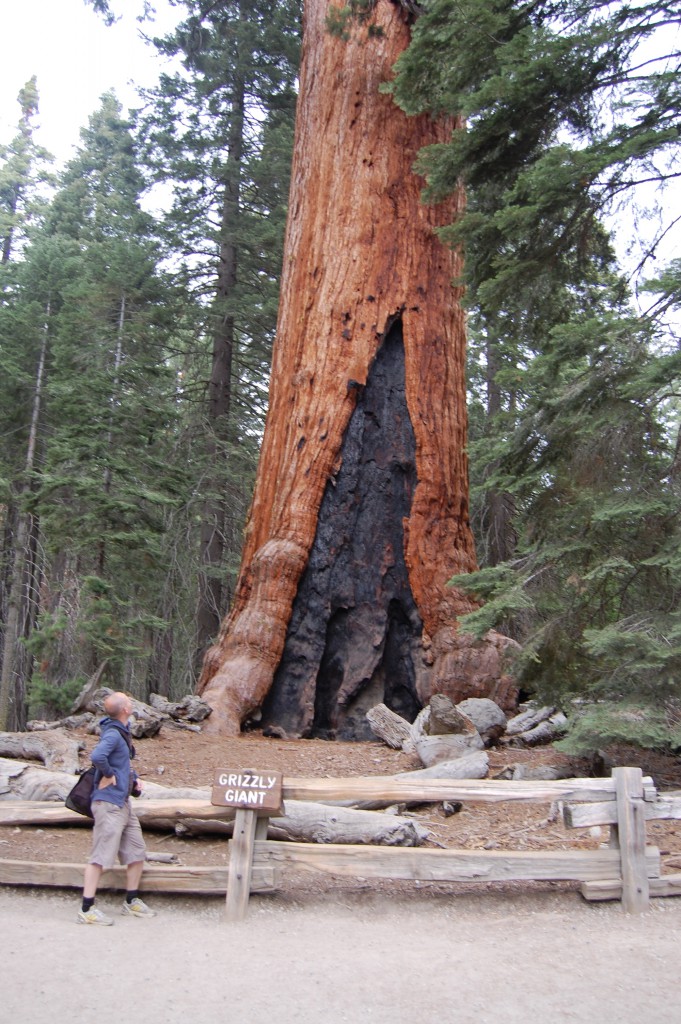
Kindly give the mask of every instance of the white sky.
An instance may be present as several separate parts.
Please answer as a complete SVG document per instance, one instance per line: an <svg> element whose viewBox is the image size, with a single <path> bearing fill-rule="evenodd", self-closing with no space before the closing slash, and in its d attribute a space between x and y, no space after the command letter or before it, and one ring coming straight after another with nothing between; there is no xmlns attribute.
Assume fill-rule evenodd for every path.
<svg viewBox="0 0 681 1024"><path fill-rule="evenodd" d="M3 41L0 65L0 142L6 143L13 137L20 114L17 96L26 81L36 74L40 100L36 140L53 154L62 165L79 142L79 132L97 107L102 93L113 88L125 110L137 105L134 85L153 85L163 65L153 49L139 38L140 24L135 20L142 7L142 0L113 0L113 10L123 18L110 28L83 0L0 0L0 37ZM144 24L144 30L150 34L164 35L179 19L180 9L171 7L167 0L156 0L157 19L154 25Z"/></svg>

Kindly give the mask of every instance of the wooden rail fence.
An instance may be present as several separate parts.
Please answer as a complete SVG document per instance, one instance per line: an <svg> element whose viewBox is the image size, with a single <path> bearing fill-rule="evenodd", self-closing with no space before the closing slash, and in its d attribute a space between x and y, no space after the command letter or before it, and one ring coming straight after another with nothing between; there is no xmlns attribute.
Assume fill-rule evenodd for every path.
<svg viewBox="0 0 681 1024"><path fill-rule="evenodd" d="M616 768L611 778L546 781L436 780L413 781L403 778L283 779L283 799L324 802L345 801L427 802L458 801L465 803L516 802L562 802L565 825L576 828L604 825L610 826L610 844L593 850L517 851L445 849L281 842L267 839L268 819L251 810L237 810L228 867L183 867L147 864L142 881L143 890L185 893L226 894L226 917L236 922L246 916L250 893L271 890L282 868L301 868L348 876L454 882L556 880L579 880L583 896L589 900L621 899L624 911L635 914L646 910L650 896L681 895L681 874L660 875L660 851L646 844L646 821L657 819L681 819L681 795L659 796L651 779L643 776L639 768ZM2 859L0 863L0 884L81 887L83 865L39 864ZM181 801L197 818L224 817L227 810L202 801ZM101 888L124 888L124 869L115 868L102 875ZM56 822L72 813L53 805Z"/></svg>
<svg viewBox="0 0 681 1024"><path fill-rule="evenodd" d="M580 880L582 894L589 900L620 898L625 912L640 913L648 907L649 896L681 895L681 874L660 877L660 850L646 845L646 821L656 818L681 818L681 797L660 799L651 779L643 777L640 768L615 768L611 779L575 779L545 782L469 780L433 780L416 782L400 779L361 778L339 779L284 779L284 798L323 801L345 800L428 801L496 802L501 801L564 802L564 820L570 828L604 824L610 825L610 846L594 850L532 851L478 851L288 843L266 840L267 822L250 810L238 810L231 847L226 909L228 920L241 920L246 915L253 874L269 868L294 867L362 877L461 882L525 880Z"/></svg>

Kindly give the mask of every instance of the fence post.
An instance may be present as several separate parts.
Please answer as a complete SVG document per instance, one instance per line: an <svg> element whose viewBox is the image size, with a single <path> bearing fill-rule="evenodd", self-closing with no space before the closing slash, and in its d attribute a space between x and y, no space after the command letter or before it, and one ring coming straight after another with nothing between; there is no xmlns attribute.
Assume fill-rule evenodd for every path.
<svg viewBox="0 0 681 1024"><path fill-rule="evenodd" d="M239 921L245 919L250 893L254 844L257 820L256 811L238 808L236 812L233 836L230 845L230 852L225 914L228 921Z"/></svg>
<svg viewBox="0 0 681 1024"><path fill-rule="evenodd" d="M617 829L620 849L622 884L622 906L626 913L640 913L648 909L649 897L649 883L645 860L646 832L641 768L632 767L621 767L613 769L613 777L615 781L617 812Z"/></svg>

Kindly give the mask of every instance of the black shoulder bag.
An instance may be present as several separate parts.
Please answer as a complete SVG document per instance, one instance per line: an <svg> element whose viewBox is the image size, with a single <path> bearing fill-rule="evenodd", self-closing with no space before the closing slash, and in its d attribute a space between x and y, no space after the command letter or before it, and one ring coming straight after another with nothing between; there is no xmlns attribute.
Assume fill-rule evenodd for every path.
<svg viewBox="0 0 681 1024"><path fill-rule="evenodd" d="M83 771L79 778L65 799L65 806L70 809L76 812L89 817L93 817L91 809L91 801L94 788L94 784L96 771L95 766L91 767Z"/></svg>

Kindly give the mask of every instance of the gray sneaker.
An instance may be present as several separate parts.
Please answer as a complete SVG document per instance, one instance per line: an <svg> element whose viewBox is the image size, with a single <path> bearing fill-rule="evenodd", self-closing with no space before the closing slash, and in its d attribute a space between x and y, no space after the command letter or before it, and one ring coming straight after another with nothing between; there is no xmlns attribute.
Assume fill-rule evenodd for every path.
<svg viewBox="0 0 681 1024"><path fill-rule="evenodd" d="M124 902L122 909L123 916L144 917L151 917L156 916L156 912L151 909L137 896L130 903Z"/></svg>
<svg viewBox="0 0 681 1024"><path fill-rule="evenodd" d="M92 925L111 926L114 924L114 920L102 912L97 907L93 906L87 911L79 910L76 921L80 924Z"/></svg>

